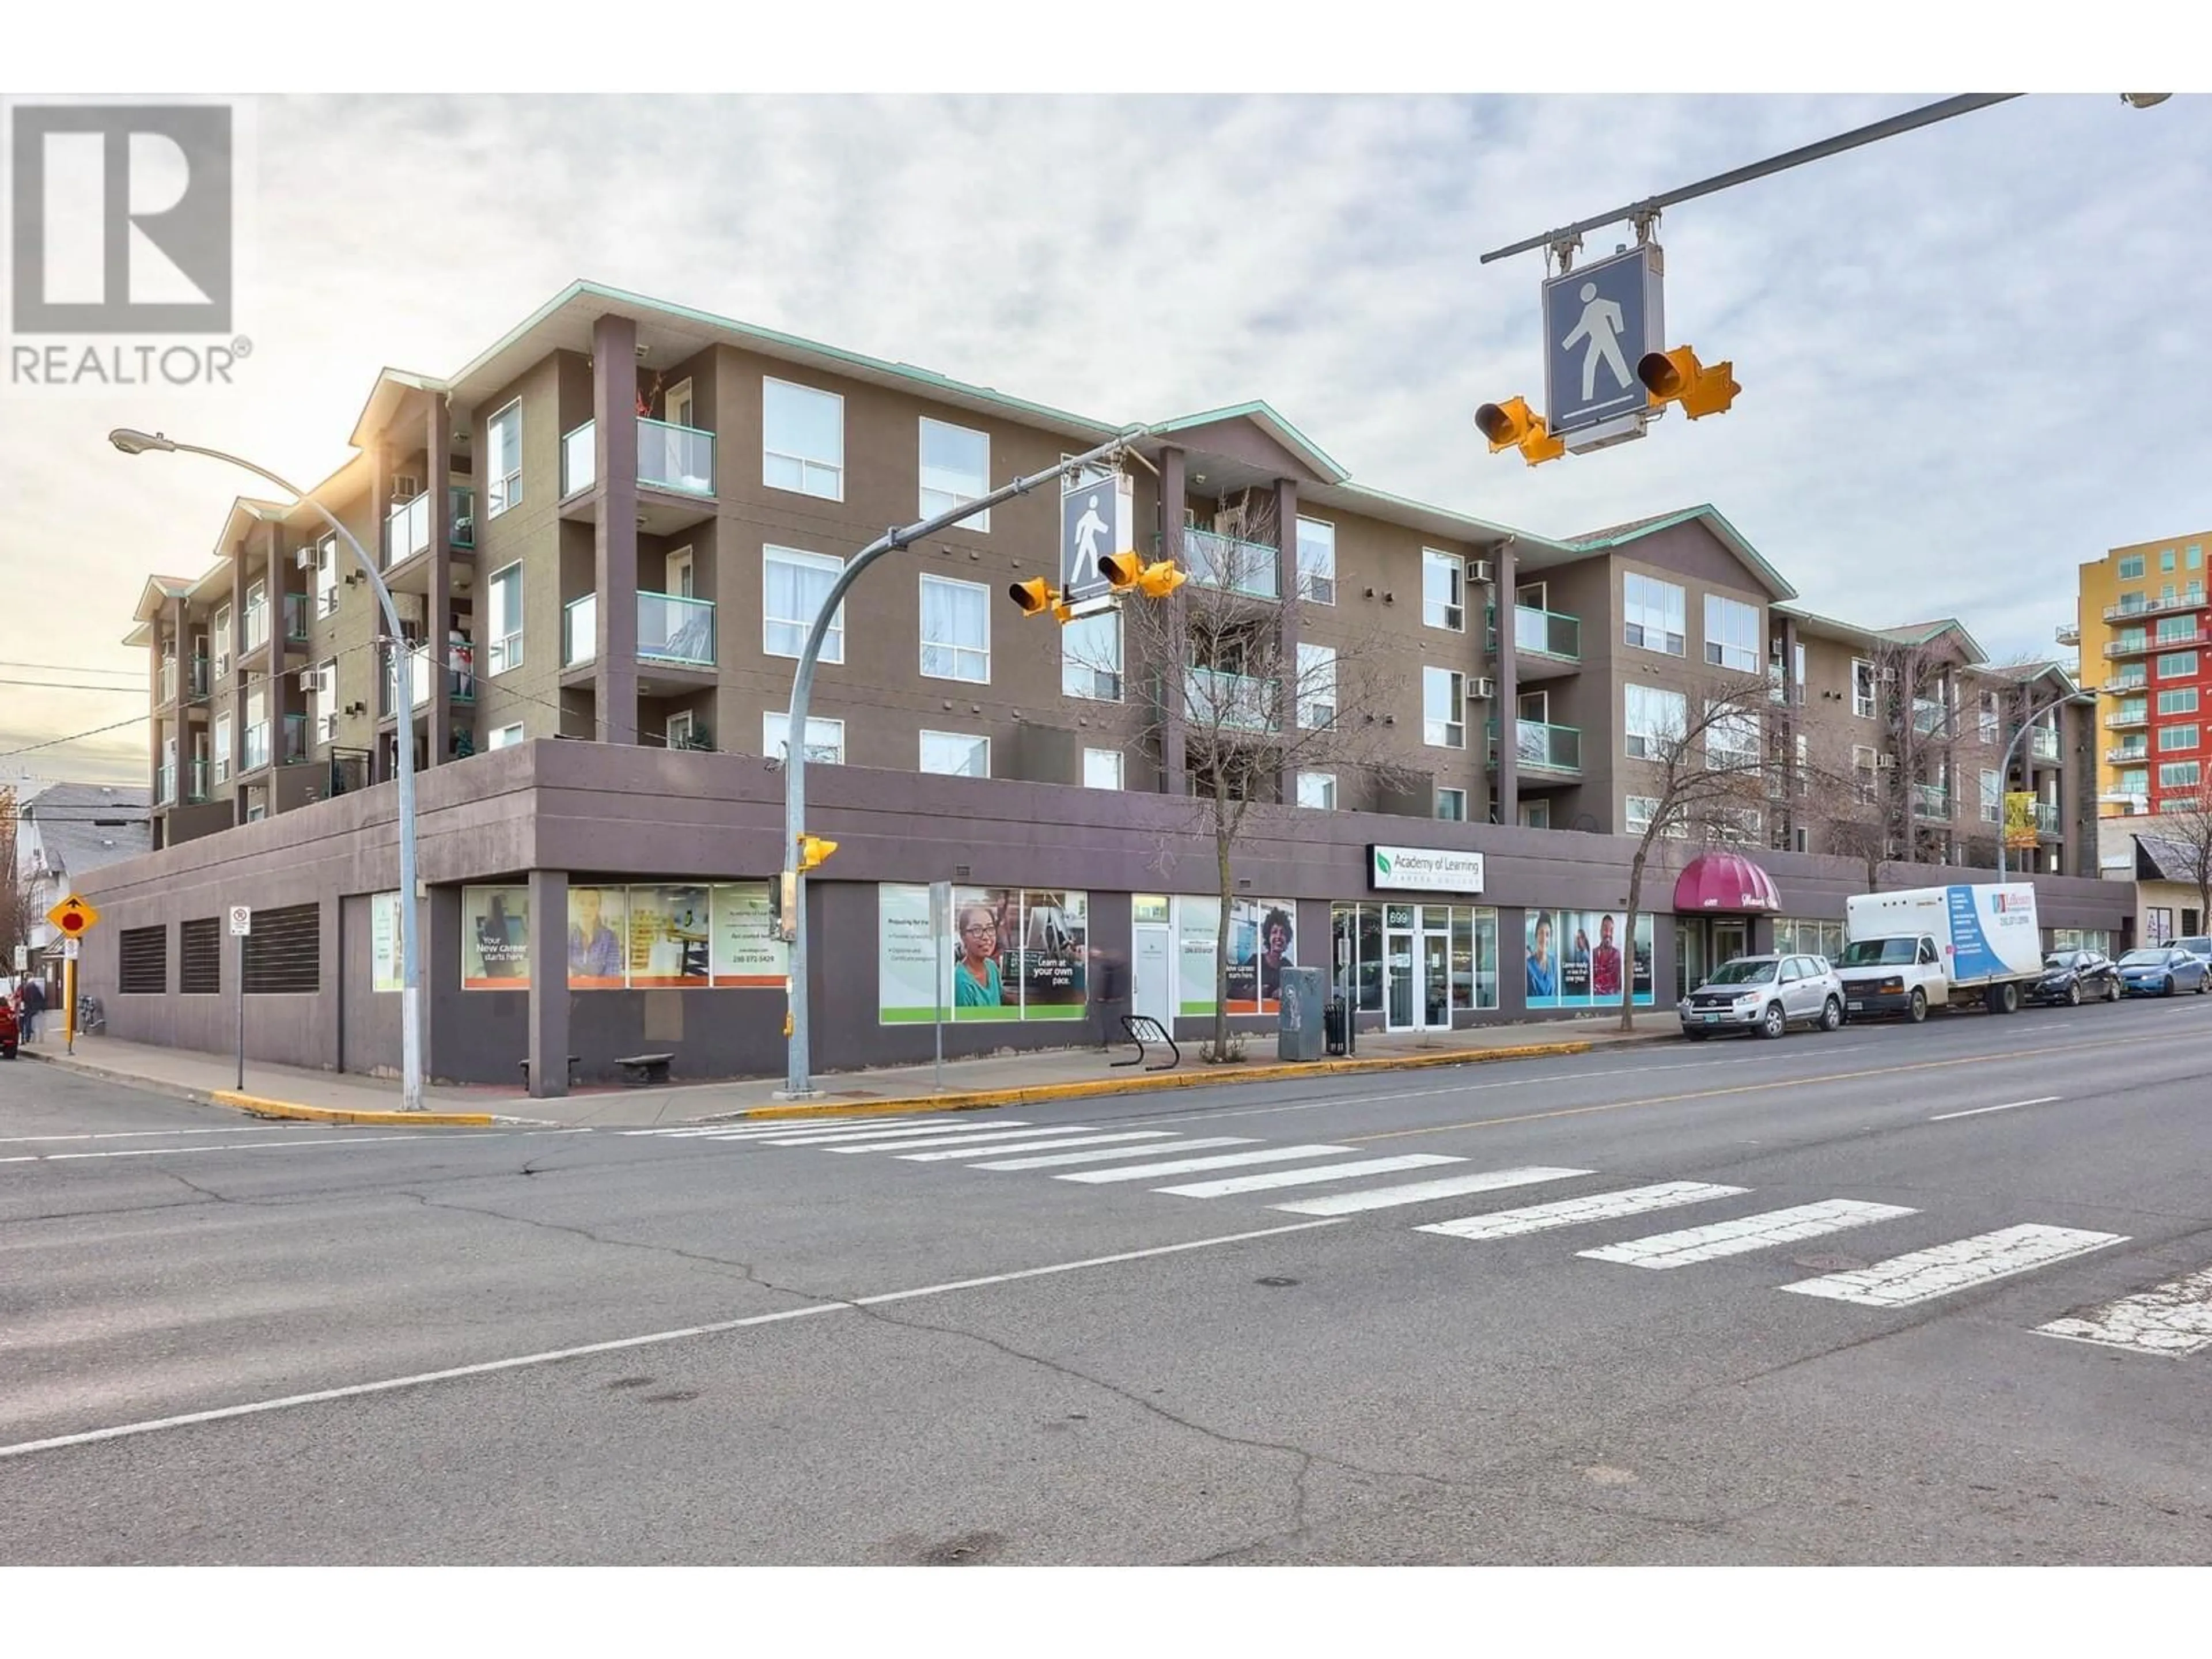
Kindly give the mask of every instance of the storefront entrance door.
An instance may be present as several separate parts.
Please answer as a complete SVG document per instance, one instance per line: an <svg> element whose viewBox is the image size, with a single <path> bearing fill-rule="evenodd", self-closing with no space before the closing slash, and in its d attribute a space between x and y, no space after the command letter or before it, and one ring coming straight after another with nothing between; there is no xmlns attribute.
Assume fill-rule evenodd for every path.
<svg viewBox="0 0 2212 1659"><path fill-rule="evenodd" d="M1712 923L1713 962L1716 966L1748 952L1748 924L1742 920L1716 920Z"/></svg>
<svg viewBox="0 0 2212 1659"><path fill-rule="evenodd" d="M1390 1030L1409 1030L1416 1028L1420 1007L1419 974L1414 950L1414 934L1392 931L1386 933L1385 964L1386 1026Z"/></svg>
<svg viewBox="0 0 2212 1659"><path fill-rule="evenodd" d="M1139 922L1133 927L1134 951L1131 1012L1157 1018L1165 1030L1172 1030L1176 1001L1175 963L1170 926Z"/></svg>
<svg viewBox="0 0 2212 1659"><path fill-rule="evenodd" d="M1449 933L1426 932L1421 936L1421 960L1422 974L1421 1004L1425 1029L1448 1030L1451 1027Z"/></svg>

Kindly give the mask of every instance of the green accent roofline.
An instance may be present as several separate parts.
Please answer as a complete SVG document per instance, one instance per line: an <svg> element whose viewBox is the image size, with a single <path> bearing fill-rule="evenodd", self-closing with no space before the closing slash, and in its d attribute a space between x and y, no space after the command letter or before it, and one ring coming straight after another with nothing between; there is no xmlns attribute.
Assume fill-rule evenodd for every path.
<svg viewBox="0 0 2212 1659"><path fill-rule="evenodd" d="M1719 538L1759 575L1773 592L1786 600L1797 599L1797 591L1763 556L1732 523L1711 503L1704 503L1644 523L1614 535L1572 539L1567 544L1573 549L1589 552L1607 551L1689 521L1703 519L1711 522Z"/></svg>

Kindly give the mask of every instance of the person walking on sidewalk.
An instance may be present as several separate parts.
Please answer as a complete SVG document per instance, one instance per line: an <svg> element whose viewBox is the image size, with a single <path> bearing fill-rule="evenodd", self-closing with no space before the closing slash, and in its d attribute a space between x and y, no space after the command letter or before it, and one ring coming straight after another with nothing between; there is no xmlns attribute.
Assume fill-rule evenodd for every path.
<svg viewBox="0 0 2212 1659"><path fill-rule="evenodd" d="M25 978L20 991L21 1039L26 1042L36 1041L40 1015L45 1011L46 1002L42 982L35 976Z"/></svg>

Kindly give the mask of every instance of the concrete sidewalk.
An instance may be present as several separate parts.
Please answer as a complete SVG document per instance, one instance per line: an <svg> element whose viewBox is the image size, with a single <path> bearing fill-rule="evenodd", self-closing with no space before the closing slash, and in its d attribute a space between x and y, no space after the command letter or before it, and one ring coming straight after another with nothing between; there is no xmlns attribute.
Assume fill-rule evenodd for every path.
<svg viewBox="0 0 2212 1659"><path fill-rule="evenodd" d="M265 1115L344 1122L470 1126L522 1122L580 1127L637 1127L742 1117L842 1116L957 1109L1565 1054L1677 1036L1680 1024L1672 1009L1638 1013L1633 1036L1620 1033L1616 1015L1432 1034L1362 1035L1356 1057L1287 1065L1273 1060L1273 1042L1254 1041L1246 1063L1213 1067L1196 1058L1196 1044L1186 1045L1181 1066L1157 1073L1109 1064L1130 1054L1125 1044L1110 1054L1095 1047L947 1061L939 1089L935 1068L927 1064L817 1075L822 1097L809 1103L777 1102L781 1078L641 1087L580 1085L563 1098L532 1099L520 1088L441 1086L425 1089L425 1113L401 1115L397 1080L247 1062L245 1091L237 1091L234 1060L228 1057L80 1035L73 1058L58 1040L24 1047L24 1058L133 1087Z"/></svg>

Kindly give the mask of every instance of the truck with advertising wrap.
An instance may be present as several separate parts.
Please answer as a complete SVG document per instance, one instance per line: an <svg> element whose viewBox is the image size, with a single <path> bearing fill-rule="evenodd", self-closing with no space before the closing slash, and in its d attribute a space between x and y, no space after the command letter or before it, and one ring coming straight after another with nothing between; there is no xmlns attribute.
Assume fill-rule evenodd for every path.
<svg viewBox="0 0 2212 1659"><path fill-rule="evenodd" d="M1849 896L1844 951L1835 965L1844 987L1848 1018L1889 1013L1919 1024L1931 1008L1954 1008L1975 1000L1993 1012L2012 1013L2043 972L2041 936L2032 884L1965 884Z"/></svg>

